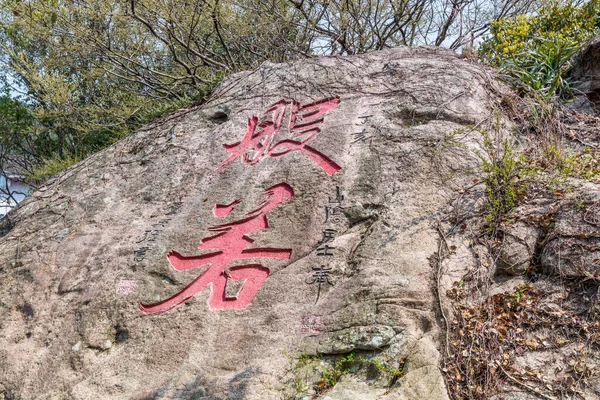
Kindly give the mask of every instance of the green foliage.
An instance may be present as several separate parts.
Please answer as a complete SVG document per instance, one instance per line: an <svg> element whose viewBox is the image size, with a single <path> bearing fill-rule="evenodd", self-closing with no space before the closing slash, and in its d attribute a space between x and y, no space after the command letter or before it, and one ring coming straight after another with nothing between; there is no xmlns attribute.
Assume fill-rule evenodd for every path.
<svg viewBox="0 0 600 400"><path fill-rule="evenodd" d="M600 176L600 160L598 152L588 148L584 152L578 153L563 154L559 149L553 146L548 148L546 152L554 162L556 171L559 174L564 177L573 177L585 179L593 179Z"/></svg>
<svg viewBox="0 0 600 400"><path fill-rule="evenodd" d="M490 23L490 35L484 39L479 49L479 57L485 62L502 68L508 80L522 92L534 91L546 97L557 95L565 98L572 96L572 84L565 77L569 67L568 62L571 57L587 39L598 33L598 12L600 8L598 1L594 0L580 7L570 3L565 4L558 1L551 1L540 8L536 15L521 15L516 17L499 19Z"/></svg>
<svg viewBox="0 0 600 400"><path fill-rule="evenodd" d="M20 168L27 172L27 176L31 183L41 182L87 156L108 146L142 125L158 118L166 113L192 103L191 99L185 98L169 101L151 103L139 108L138 112L126 118L122 116L120 121L115 121L111 124L103 125L97 120L103 116L98 113L86 113L81 109L74 111L82 114L69 119L72 115L49 109L37 104L28 104L8 96L2 96L0 100L0 166L8 162L14 164L14 160L18 160ZM84 114L89 121L81 120Z"/></svg>
<svg viewBox="0 0 600 400"><path fill-rule="evenodd" d="M520 178L528 171L525 167L526 160L524 155L517 152L512 142L508 139L499 139L500 133L496 127L496 137L492 138L488 132L482 130L484 154L478 154L482 164L482 170L484 174L482 180L486 186L485 192L486 196L486 227L490 232L494 233L497 227L505 221L507 215L517 204L519 199L524 193L527 188L526 183Z"/></svg>
<svg viewBox="0 0 600 400"><path fill-rule="evenodd" d="M332 357L319 354L313 354L303 353L298 356L296 363L293 369L294 375L287 387L293 389L293 394L299 394L306 393L311 382L306 382L301 376L301 371L308 367L318 374L318 382L312 382L312 386L319 392L324 391L332 387L345 375L356 369L366 366L370 366L388 378L392 384L403 375L402 362L399 368L392 367L383 362L376 359L357 356L355 352L351 352L346 354Z"/></svg>
<svg viewBox="0 0 600 400"><path fill-rule="evenodd" d="M33 137L22 135L22 132L29 131L33 123L33 118L28 107L25 104L7 95L0 96L0 148L6 153L15 153L26 154L30 152L33 145Z"/></svg>
<svg viewBox="0 0 600 400"><path fill-rule="evenodd" d="M501 66L506 59L510 58L524 50L539 47L546 40L557 40L568 46L577 46L589 38L596 32L598 5L598 1L592 1L583 6L578 6L571 4L562 4L557 1L551 1L540 8L537 14L529 16L524 14L511 18L504 18L490 22L490 35L484 39L479 49L479 56L483 61L496 66Z"/></svg>
<svg viewBox="0 0 600 400"><path fill-rule="evenodd" d="M501 7L481 7L469 0L446 3L419 1L412 2L351 0L342 2L279 0L190 1L172 0L94 0L82 2L62 2L54 0L0 0L0 79L13 95L21 93L17 108L22 111L22 122L0 124L0 139L10 138L9 151L27 156L32 175L41 179L60 165L67 165L113 143L134 130L171 110L203 99L228 74L257 67L266 61L285 62L317 54L354 54L404 44L445 44L454 49L474 40L486 31L488 20L527 12L534 0L500 0ZM18 104L9 102L0 106L6 110ZM477 18L462 19L463 13ZM461 10L461 18L457 18L456 10Z"/></svg>
<svg viewBox="0 0 600 400"><path fill-rule="evenodd" d="M509 301L508 304L514 309L518 306L525 293L526 290L530 288L529 284L524 283L520 285L515 287L513 292L507 291L506 295Z"/></svg>
<svg viewBox="0 0 600 400"><path fill-rule="evenodd" d="M9 145L15 138L16 133L25 129L32 124L32 117L27 107L22 103L17 100L12 98L7 94L0 96L0 132L3 145Z"/></svg>
<svg viewBox="0 0 600 400"><path fill-rule="evenodd" d="M378 360L374 359L366 359L361 357L360 360L364 363L372 366L378 371L388 376L392 384L399 378L404 375L403 367L405 362L403 360L399 368L394 368Z"/></svg>
<svg viewBox="0 0 600 400"><path fill-rule="evenodd" d="M335 385L343 375L349 373L352 368L370 365L380 372L384 374L393 382L403 374L402 368L394 368L376 359L370 359L363 357L357 357L354 351L345 355L343 355L333 361L329 361L330 368L323 373L323 380L327 387L331 387Z"/></svg>
<svg viewBox="0 0 600 400"><path fill-rule="evenodd" d="M329 364L330 368L326 369L323 374L323 380L327 388L328 387L332 387L338 382L341 377L349 372L351 367L355 362L360 360L356 358L355 352L350 353L342 356L333 362Z"/></svg>
<svg viewBox="0 0 600 400"><path fill-rule="evenodd" d="M573 81L566 77L568 70L567 64L579 47L569 41L563 40L556 35L549 38L539 38L535 47L527 47L515 53L503 63L502 71L506 81L519 90L522 95L532 91L539 94L544 98L549 98L556 96L567 99L573 97Z"/></svg>
<svg viewBox="0 0 600 400"><path fill-rule="evenodd" d="M293 59L302 51L309 51L305 41L297 38L299 15L290 16L291 4L284 0L270 1L242 0L235 3L212 0L204 2L182 2L178 0L137 0L129 2L114 0L95 0L87 2L65 2L38 0L0 0L0 79L13 95L21 93L20 100L4 99L0 101L0 116L11 115L0 124L0 147L11 154L27 155L29 176L37 180L43 179L53 172L108 146L144 124L152 121L170 111L195 102L205 97L227 74L254 67L267 60L277 62ZM268 14L281 16L280 23L276 24L269 18L256 18Z"/></svg>
<svg viewBox="0 0 600 400"><path fill-rule="evenodd" d="M77 157L72 156L68 156L61 159L51 159L43 162L37 165L31 169L27 176L28 179L35 182L42 182L51 177L55 175L80 161L81 159Z"/></svg>
<svg viewBox="0 0 600 400"><path fill-rule="evenodd" d="M17 103L6 102L0 105L5 110L18 105L23 121L0 124L0 138L10 153L26 155L32 176L41 179L61 165L67 165L113 143L143 124L151 121L168 111L201 100L228 74L257 67L266 61L285 62L317 54L354 54L404 44L446 44L455 49L485 33L488 20L528 11L533 0L501 0L510 6L481 8L471 1L465 0L444 4L434 2L418 1L400 4L395 0L372 1L352 0L343 2L279 0L190 1L172 0L95 0L80 2L36 0L0 0L0 81L11 90L11 95L22 94ZM478 18L466 22L457 17L456 9Z"/></svg>

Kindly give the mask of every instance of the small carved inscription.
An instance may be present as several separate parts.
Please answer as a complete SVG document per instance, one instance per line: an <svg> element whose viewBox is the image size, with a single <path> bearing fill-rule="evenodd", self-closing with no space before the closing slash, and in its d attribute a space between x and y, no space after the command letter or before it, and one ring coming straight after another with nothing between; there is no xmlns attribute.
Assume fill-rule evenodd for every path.
<svg viewBox="0 0 600 400"><path fill-rule="evenodd" d="M322 315L309 314L311 315L306 315L301 317L300 326L300 333L311 335L316 335L320 333L323 327L322 320Z"/></svg>
<svg viewBox="0 0 600 400"><path fill-rule="evenodd" d="M352 135L353 136L351 144L355 144L361 142L372 141L372 136L367 134L367 130L363 128L363 129L358 132L353 132ZM361 124L356 124L359 126L364 125L367 121L368 119L372 117L372 115L368 115L366 116L357 117L362 120Z"/></svg>
<svg viewBox="0 0 600 400"><path fill-rule="evenodd" d="M342 202L344 201L344 197L341 192L340 188L336 185L336 194L334 198L329 197L329 203L325 207L325 220L322 222L325 224L329 223L338 224L343 221L343 209Z"/></svg>
<svg viewBox="0 0 600 400"><path fill-rule="evenodd" d="M172 216L180 211L183 204L180 200L171 206L165 215L167 218L160 219L156 224L151 225L151 229L145 230L143 236L135 244L145 243L146 245L134 250L134 262L141 262L145 259L147 254L155 244L164 227L172 220Z"/></svg>
<svg viewBox="0 0 600 400"><path fill-rule="evenodd" d="M326 283L332 286L334 285L329 279L329 273L333 268L327 268L322 265L319 267L312 267L313 272L312 276L305 282L308 284L318 284L317 292L317 296L315 304L318 302L320 295L322 284Z"/></svg>
<svg viewBox="0 0 600 400"><path fill-rule="evenodd" d="M119 284L116 291L117 294L126 296L131 294L134 293L135 289L137 286L137 281L135 280L120 280Z"/></svg>
<svg viewBox="0 0 600 400"><path fill-rule="evenodd" d="M322 224L337 224L342 222L343 210L343 203L345 198L339 186L336 186L335 197L328 197L328 204L325 208L325 219ZM326 257L322 260L326 260L330 257L334 256L334 251L337 248L332 245L338 230L327 227L321 231L322 236L317 244L316 255L320 257ZM323 284L335 285L330 279L329 274L333 269L324 265L317 267L312 267L312 275L305 280L308 285L317 284L317 295L315 304L318 302Z"/></svg>

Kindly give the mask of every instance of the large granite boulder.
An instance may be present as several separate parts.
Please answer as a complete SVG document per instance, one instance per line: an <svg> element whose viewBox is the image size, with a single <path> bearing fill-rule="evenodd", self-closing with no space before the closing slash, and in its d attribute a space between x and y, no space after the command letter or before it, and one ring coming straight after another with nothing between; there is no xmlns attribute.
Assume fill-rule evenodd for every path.
<svg viewBox="0 0 600 400"><path fill-rule="evenodd" d="M0 397L27 399L237 399L259 400L289 398L356 399L448 399L440 367L440 323L431 258L438 250L437 220L448 211L448 202L474 178L468 175L478 168L479 130L491 128L498 100L494 82L482 68L439 48L398 48L359 56L317 58L291 64L269 65L228 78L207 103L172 114L68 169L39 189L11 214L0 241Z"/></svg>

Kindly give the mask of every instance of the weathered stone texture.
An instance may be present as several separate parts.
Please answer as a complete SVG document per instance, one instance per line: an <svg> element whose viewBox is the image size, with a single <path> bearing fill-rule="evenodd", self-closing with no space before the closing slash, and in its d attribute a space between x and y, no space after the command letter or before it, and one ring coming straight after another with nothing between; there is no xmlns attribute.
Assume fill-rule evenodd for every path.
<svg viewBox="0 0 600 400"><path fill-rule="evenodd" d="M553 211L553 224L547 238L541 254L541 263L545 272L549 274L556 274L573 278L574 277L599 278L600 267L600 185L588 182L580 185L575 190L577 196L573 199L556 204Z"/></svg>

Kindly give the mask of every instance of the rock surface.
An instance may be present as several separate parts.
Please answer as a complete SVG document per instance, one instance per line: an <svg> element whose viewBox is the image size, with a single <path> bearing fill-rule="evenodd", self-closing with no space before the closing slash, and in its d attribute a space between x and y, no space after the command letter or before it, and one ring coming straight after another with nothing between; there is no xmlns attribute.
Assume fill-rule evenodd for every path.
<svg viewBox="0 0 600 400"><path fill-rule="evenodd" d="M579 196L575 201L564 201L558 204L553 211L553 228L549 233L541 254L541 264L546 274L555 274L572 278L600 278L600 185L588 182L576 189Z"/></svg>
<svg viewBox="0 0 600 400"><path fill-rule="evenodd" d="M537 229L530 225L519 221L510 225L504 232L504 240L501 248L499 251L499 256L497 264L497 273L509 275L522 275L526 273L530 266L535 250L538 234Z"/></svg>
<svg viewBox="0 0 600 400"><path fill-rule="evenodd" d="M570 63L573 67L570 73L570 78L574 83L577 90L575 99L569 106L591 114L597 113L600 102L600 36L596 36L589 41L585 46L575 54Z"/></svg>
<svg viewBox="0 0 600 400"><path fill-rule="evenodd" d="M441 49L398 48L354 57L313 59L292 64L264 64L260 69L230 77L206 104L169 115L62 173L28 198L10 217L13 225L0 240L0 390L7 399L237 399L260 400L288 398L355 399L448 399L440 367L440 333L434 275L429 258L439 250L436 223L458 191L472 181L466 172L476 170L481 137L467 127L489 128L499 101L494 82L485 70ZM294 375L300 358L322 362L353 353L362 360L349 369L329 391L322 390L324 374ZM255 150L241 155L252 141ZM452 146L458 135L462 145Z"/></svg>

